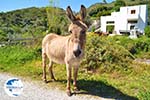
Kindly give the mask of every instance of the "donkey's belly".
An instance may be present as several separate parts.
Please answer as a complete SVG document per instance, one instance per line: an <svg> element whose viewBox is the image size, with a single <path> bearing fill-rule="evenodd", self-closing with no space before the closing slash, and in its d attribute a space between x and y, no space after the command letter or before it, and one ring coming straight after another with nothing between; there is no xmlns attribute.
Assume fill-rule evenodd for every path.
<svg viewBox="0 0 150 100"><path fill-rule="evenodd" d="M62 59L55 57L51 56L51 60L56 63L61 64L65 64L65 63L64 59Z"/></svg>
<svg viewBox="0 0 150 100"><path fill-rule="evenodd" d="M50 55L50 59L54 62L60 64L65 64L65 61L63 56L59 56L51 53Z"/></svg>
<svg viewBox="0 0 150 100"><path fill-rule="evenodd" d="M48 46L47 54L49 58L49 60L50 58L53 62L61 64L65 64L65 41L61 41L59 38L58 40L56 39L55 41L51 41L50 45L49 43Z"/></svg>

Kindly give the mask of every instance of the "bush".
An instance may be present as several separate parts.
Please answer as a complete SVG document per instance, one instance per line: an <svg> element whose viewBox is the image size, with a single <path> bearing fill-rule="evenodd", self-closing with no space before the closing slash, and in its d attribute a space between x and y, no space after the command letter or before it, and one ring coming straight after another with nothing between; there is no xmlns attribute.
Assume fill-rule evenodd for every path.
<svg viewBox="0 0 150 100"><path fill-rule="evenodd" d="M134 40L127 37L128 36L123 36L105 37L100 37L97 35L93 34L89 34L87 37L87 39L85 51L85 57L83 60L82 64L86 69L91 70L99 68L103 71L107 72L111 72L113 70L127 70L131 68L129 67L133 59L135 59L135 57L146 58L144 57L149 58L148 53L149 51L150 53L150 39L144 36ZM144 55L147 54L147 56Z"/></svg>
<svg viewBox="0 0 150 100"><path fill-rule="evenodd" d="M98 12L96 16L99 17L104 16L111 15L111 11L107 10L109 11L106 11Z"/></svg>
<svg viewBox="0 0 150 100"><path fill-rule="evenodd" d="M88 35L87 40L85 52L85 58L83 60L82 65L89 70L94 70L92 69L100 68L107 72L109 72L113 70L127 70L129 65L134 58L130 52L129 52L123 47L111 41L106 37L100 37L97 35Z"/></svg>
<svg viewBox="0 0 150 100"><path fill-rule="evenodd" d="M146 36L149 37L150 37L150 26L146 26L144 30Z"/></svg>
<svg viewBox="0 0 150 100"><path fill-rule="evenodd" d="M113 33L114 29L114 25L108 25L106 28L106 29L109 33Z"/></svg>
<svg viewBox="0 0 150 100"><path fill-rule="evenodd" d="M150 96L150 91L146 91L142 92L139 92L138 94L138 98L142 100L149 100Z"/></svg>
<svg viewBox="0 0 150 100"><path fill-rule="evenodd" d="M0 41L4 41L8 40L7 35L4 31L0 30Z"/></svg>
<svg viewBox="0 0 150 100"><path fill-rule="evenodd" d="M126 49L131 53L134 55L139 55L140 53L149 52L150 50L150 39L148 37L144 36L143 36L139 38L134 40L129 38L125 36L117 36L113 37L110 37L109 39L115 42L116 40L116 43L122 46Z"/></svg>
<svg viewBox="0 0 150 100"><path fill-rule="evenodd" d="M113 8L109 7L108 7L100 5L98 6L96 6L88 10L90 11L88 12L89 16L94 17L98 17L99 19L100 16L104 16L112 14L111 13L111 9Z"/></svg>
<svg viewBox="0 0 150 100"><path fill-rule="evenodd" d="M121 7L122 6L126 6L126 3L122 0L116 0L114 4L115 8L117 6Z"/></svg>

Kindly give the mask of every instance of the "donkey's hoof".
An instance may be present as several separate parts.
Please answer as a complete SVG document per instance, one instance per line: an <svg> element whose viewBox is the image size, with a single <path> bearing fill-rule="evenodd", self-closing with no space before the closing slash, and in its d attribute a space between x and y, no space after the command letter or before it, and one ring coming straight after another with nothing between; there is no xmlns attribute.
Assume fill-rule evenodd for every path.
<svg viewBox="0 0 150 100"><path fill-rule="evenodd" d="M72 96L72 94L70 90L66 90L68 91L66 92L68 96Z"/></svg>
<svg viewBox="0 0 150 100"><path fill-rule="evenodd" d="M50 80L53 82L57 81L56 80L55 78Z"/></svg>
<svg viewBox="0 0 150 100"><path fill-rule="evenodd" d="M73 92L75 95L79 93L81 91L76 87L74 87Z"/></svg>
<svg viewBox="0 0 150 100"><path fill-rule="evenodd" d="M43 79L44 84L45 83L47 83L49 82L45 79Z"/></svg>
<svg viewBox="0 0 150 100"><path fill-rule="evenodd" d="M76 92L80 91L81 90L76 87L74 87L73 91Z"/></svg>

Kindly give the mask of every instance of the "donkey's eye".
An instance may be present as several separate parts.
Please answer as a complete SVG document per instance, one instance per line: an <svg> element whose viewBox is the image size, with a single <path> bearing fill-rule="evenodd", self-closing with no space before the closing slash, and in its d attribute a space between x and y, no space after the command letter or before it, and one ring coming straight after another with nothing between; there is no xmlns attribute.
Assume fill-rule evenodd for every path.
<svg viewBox="0 0 150 100"><path fill-rule="evenodd" d="M70 33L72 33L71 29L69 32Z"/></svg>
<svg viewBox="0 0 150 100"><path fill-rule="evenodd" d="M85 31L81 31L82 34L85 34L87 32Z"/></svg>

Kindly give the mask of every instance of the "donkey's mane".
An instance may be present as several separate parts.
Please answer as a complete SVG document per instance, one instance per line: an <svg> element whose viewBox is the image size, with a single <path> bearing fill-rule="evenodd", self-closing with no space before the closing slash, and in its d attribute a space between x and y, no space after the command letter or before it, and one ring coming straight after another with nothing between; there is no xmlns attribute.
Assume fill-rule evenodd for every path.
<svg viewBox="0 0 150 100"><path fill-rule="evenodd" d="M81 22L81 17L82 16L78 15L74 17L76 17L76 20L80 20Z"/></svg>

